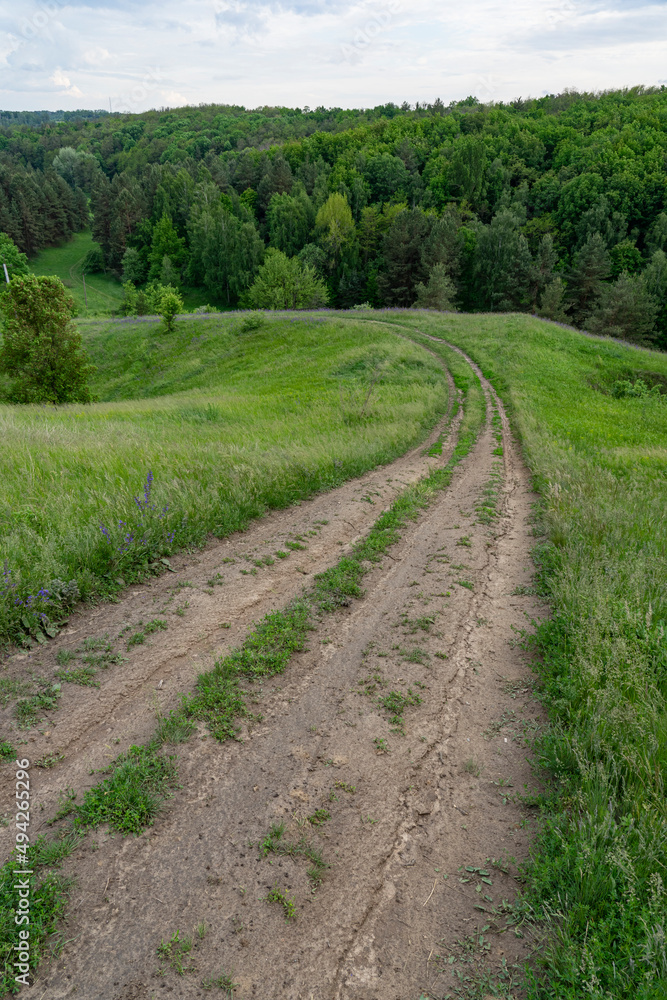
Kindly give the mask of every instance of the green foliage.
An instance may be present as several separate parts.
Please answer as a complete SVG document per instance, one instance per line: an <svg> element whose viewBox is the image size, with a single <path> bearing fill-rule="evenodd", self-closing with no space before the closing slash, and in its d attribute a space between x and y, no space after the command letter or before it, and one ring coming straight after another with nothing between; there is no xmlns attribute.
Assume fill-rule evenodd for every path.
<svg viewBox="0 0 667 1000"><path fill-rule="evenodd" d="M25 254L20 252L13 240L5 232L0 232L0 265L6 264L10 281L14 276L27 275L29 272L28 260ZM0 268L0 293L6 281L4 270Z"/></svg>
<svg viewBox="0 0 667 1000"><path fill-rule="evenodd" d="M564 281L561 277L555 277L545 288L541 296L540 303L537 311L538 315L556 322L565 323L568 321L565 304L565 295L566 289Z"/></svg>
<svg viewBox="0 0 667 1000"><path fill-rule="evenodd" d="M142 253L136 248L130 247L125 252L123 256L121 265L122 269L122 280L123 284L129 283L136 285L143 284L147 276L147 263Z"/></svg>
<svg viewBox="0 0 667 1000"><path fill-rule="evenodd" d="M104 823L126 835L137 834L152 824L174 782L175 774L174 758L162 756L155 744L145 746L132 746L104 770L110 776L84 794L83 803L74 809L74 824L76 828L95 828Z"/></svg>
<svg viewBox="0 0 667 1000"><path fill-rule="evenodd" d="M165 287L160 295L158 302L158 312L163 318L166 331L169 333L173 332L175 320L179 313L183 311L184 305L182 297L173 288Z"/></svg>
<svg viewBox="0 0 667 1000"><path fill-rule="evenodd" d="M594 308L587 321L588 329L594 333L615 337L639 344L649 344L653 339L658 311L658 304L651 295L642 276L629 274L625 272L612 284L604 286L601 290Z"/></svg>
<svg viewBox="0 0 667 1000"><path fill-rule="evenodd" d="M453 302L456 296L456 289L450 277L444 264L436 264L431 271L427 284L419 283L416 288L416 296L415 307L443 311L456 311Z"/></svg>
<svg viewBox="0 0 667 1000"><path fill-rule="evenodd" d="M99 246L93 246L87 253L83 259L81 267L84 274L96 274L105 272L105 263L102 251Z"/></svg>
<svg viewBox="0 0 667 1000"><path fill-rule="evenodd" d="M17 911L16 871L25 866L25 870L32 870L33 874L29 877L31 893L30 902L30 971L31 977L42 958L50 953L48 938L52 935L65 912L73 880L53 871L45 871L46 866L59 866L60 862L71 853L78 839L70 837L50 843L40 836L28 849L25 857L14 852L7 862L0 868L0 990L3 996L18 993L22 987L15 981L16 971L14 964L16 953L15 946L19 944L19 926L14 922Z"/></svg>
<svg viewBox="0 0 667 1000"><path fill-rule="evenodd" d="M151 267L151 280L172 284L186 272L193 286L234 307L253 282L267 244L293 257L318 241L326 257L323 265L309 257L303 261L327 277L332 304L345 309L366 300L376 305L410 305L435 264L444 264L456 286L456 299L468 310L534 310L556 275L566 278L574 323L585 323L600 289L593 274L583 278L574 259L596 234L609 256L609 277L641 273L655 251L667 249L665 89L641 87L597 94L567 93L486 106L474 101L396 106L390 103L366 110L265 108L252 110L214 105L117 117L59 119L56 150L49 115L24 125L19 114L4 113L1 228L29 255L64 241L88 225L90 196L94 233L110 272L96 279L89 309L112 308L119 294L110 273L142 285ZM428 214L434 230L443 219L455 222L449 248L459 260L432 259L424 242L423 273L414 274L416 258L406 252L404 273L396 284L389 272L401 270L397 244L385 255L383 241L400 207ZM513 289L507 260L516 256L518 283ZM78 305L81 287L79 270L71 275ZM667 336L667 319L662 318L660 345ZM174 271L163 274L165 255ZM506 213L518 220L513 231Z"/></svg>
<svg viewBox="0 0 667 1000"><path fill-rule="evenodd" d="M280 309L285 310L318 308L325 305L329 299L326 286L308 266L304 266L298 258L288 258L279 250L269 249L255 281L246 296L248 304L255 309Z"/></svg>
<svg viewBox="0 0 667 1000"><path fill-rule="evenodd" d="M575 320L581 323L595 309L606 279L612 274L612 262L602 235L598 231L589 236L588 240L575 257L569 280L571 306Z"/></svg>
<svg viewBox="0 0 667 1000"><path fill-rule="evenodd" d="M91 398L88 381L93 371L82 349L80 335L71 322L73 302L58 278L38 277L29 274L13 278L0 298L0 313L4 319L3 344L0 353L0 371L12 378L11 399L20 403L45 403L89 402Z"/></svg>
<svg viewBox="0 0 667 1000"><path fill-rule="evenodd" d="M172 265L176 267L182 266L186 260L187 253L185 240L179 236L169 215L164 213L153 229L150 251L148 255L149 266L148 281L159 281L161 276L165 258L168 257Z"/></svg>

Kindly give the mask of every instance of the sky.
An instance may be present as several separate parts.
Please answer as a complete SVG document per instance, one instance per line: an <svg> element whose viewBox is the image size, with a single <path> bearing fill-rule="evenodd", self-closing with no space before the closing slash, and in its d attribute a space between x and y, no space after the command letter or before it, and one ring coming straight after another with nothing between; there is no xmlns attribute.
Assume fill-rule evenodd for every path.
<svg viewBox="0 0 667 1000"><path fill-rule="evenodd" d="M667 83L667 0L514 0L502 3L485 0L147 0L0 0L0 109L8 110L109 109L133 113L156 107L206 103L308 107L370 107L385 103L453 101L472 95L485 103L560 92L567 88L587 91Z"/></svg>

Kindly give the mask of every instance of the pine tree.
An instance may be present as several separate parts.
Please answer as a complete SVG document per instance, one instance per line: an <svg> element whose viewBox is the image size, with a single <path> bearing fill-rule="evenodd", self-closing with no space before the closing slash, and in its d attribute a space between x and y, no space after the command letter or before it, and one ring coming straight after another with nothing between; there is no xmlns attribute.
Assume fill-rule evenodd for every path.
<svg viewBox="0 0 667 1000"><path fill-rule="evenodd" d="M148 277L149 281L158 280L160 276L165 256L169 257L172 264L179 269L185 262L186 254L186 244L184 239L179 237L169 215L163 215L154 227L149 255L150 268Z"/></svg>
<svg viewBox="0 0 667 1000"><path fill-rule="evenodd" d="M594 309L587 323L590 332L614 337L643 345L651 343L654 339L656 318L658 313L658 304L649 291L642 276L623 274L614 283L603 286Z"/></svg>
<svg viewBox="0 0 667 1000"><path fill-rule="evenodd" d="M565 285L562 277L556 277L545 288L541 296L537 314L542 317L556 322L567 323L568 317L565 308Z"/></svg>
<svg viewBox="0 0 667 1000"><path fill-rule="evenodd" d="M593 233L576 256L568 278L570 302L575 323L582 324L593 310L608 278L612 272L612 262L604 240L599 233Z"/></svg>
<svg viewBox="0 0 667 1000"><path fill-rule="evenodd" d="M437 264L432 268L427 284L417 284L415 308L422 308L443 311L456 311L453 302L456 295L456 288L444 264Z"/></svg>

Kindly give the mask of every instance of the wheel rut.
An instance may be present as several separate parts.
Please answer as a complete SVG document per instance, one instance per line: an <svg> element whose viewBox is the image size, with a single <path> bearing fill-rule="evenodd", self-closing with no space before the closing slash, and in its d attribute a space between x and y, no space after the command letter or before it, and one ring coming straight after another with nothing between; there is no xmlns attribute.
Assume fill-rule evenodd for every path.
<svg viewBox="0 0 667 1000"><path fill-rule="evenodd" d="M241 1000L417 1000L421 991L440 998L454 982L456 943L487 926L483 956L495 967L525 955L526 942L503 928L502 899L514 896L515 884L503 859L526 856L529 839L525 809L510 796L534 787L524 740L540 721L531 693L531 675L515 637L542 609L530 594L531 501L529 477L519 459L500 400L473 364L486 394L486 426L449 486L405 531L390 555L367 575L365 597L325 618L312 634L308 651L295 655L286 673L257 688L256 711L264 717L242 734L242 743L217 744L203 729L179 753L180 788L153 827L137 838L121 840L100 832L78 853L65 950L24 994L30 1000L83 996L88 1000L140 1000L171 995L188 998L208 996L201 981L231 969ZM257 847L274 824L284 824L283 843L298 845L304 836L329 866L316 892L301 854L265 853ZM157 956L157 947L177 931L186 934L202 923L208 930L192 953L193 970L181 976ZM84 763L95 757L103 720L70 741L78 763L49 773L52 800L64 781L82 778ZM351 483L336 525L347 546L375 520L390 491L383 492L367 522ZM304 533L303 509L265 519L254 538L268 538L271 518L285 531ZM282 605L304 584L303 576L275 594L263 594L251 613ZM266 899L273 888L296 902L296 921L286 921L281 906ZM412 482L430 461L413 454L400 476ZM134 732L118 700L110 734ZM144 675L148 685L165 672L157 658ZM387 469L366 476L362 487L380 486ZM235 645L248 621L241 613L229 645ZM445 462L456 440L453 433L441 459ZM200 648L219 640L213 630ZM466 882L466 865L477 869Z"/></svg>

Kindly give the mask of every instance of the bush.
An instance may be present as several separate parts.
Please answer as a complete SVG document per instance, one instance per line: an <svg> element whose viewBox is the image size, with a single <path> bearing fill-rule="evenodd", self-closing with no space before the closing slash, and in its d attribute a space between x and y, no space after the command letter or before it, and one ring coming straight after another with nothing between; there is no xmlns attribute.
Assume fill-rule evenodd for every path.
<svg viewBox="0 0 667 1000"><path fill-rule="evenodd" d="M175 319L184 308L184 301L179 293L169 286L164 286L158 301L158 312L163 318L167 332L173 332Z"/></svg>
<svg viewBox="0 0 667 1000"><path fill-rule="evenodd" d="M0 313L4 318L3 346L0 352L0 370L14 380L10 392L10 400L19 403L48 403L91 402L91 395L87 382L94 369L89 363L81 345L81 338L71 322L74 304L59 278L52 276L25 275L13 278L0 298Z"/></svg>
<svg viewBox="0 0 667 1000"><path fill-rule="evenodd" d="M297 258L288 258L283 252L270 248L254 283L247 293L247 302L252 308L281 310L285 309L311 309L325 306L328 301L328 293L325 283L319 278L311 267L305 265Z"/></svg>

